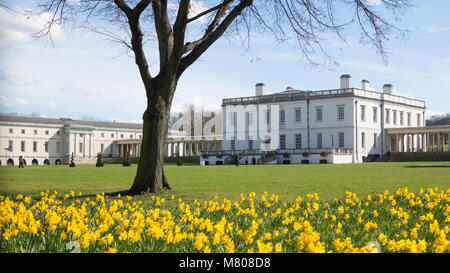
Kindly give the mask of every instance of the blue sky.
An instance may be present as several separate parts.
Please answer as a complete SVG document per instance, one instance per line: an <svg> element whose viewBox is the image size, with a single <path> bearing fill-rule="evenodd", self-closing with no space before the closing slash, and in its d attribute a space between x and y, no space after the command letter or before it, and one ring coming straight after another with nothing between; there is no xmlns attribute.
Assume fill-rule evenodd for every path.
<svg viewBox="0 0 450 273"><path fill-rule="evenodd" d="M219 108L223 98L254 95L254 85L259 82L265 83L267 93L279 92L290 86L302 90L338 89L340 74L351 74L354 87L360 87L361 80L368 79L372 88L380 92L384 83L392 83L396 94L426 100L428 115L450 112L450 21L448 17L450 0L433 0L428 1L413 1L415 6L409 9L397 26L410 31L407 41L393 38L385 45L389 52L387 65L374 50L357 43L358 33L352 30L346 31L347 45L332 36L325 46L327 50L340 64L334 67L312 67L304 63L298 50L294 45L275 43L268 37L255 37L251 45L252 53L248 53L236 43L231 43L225 39L219 40L202 58L186 71L180 79L173 103L174 111L186 104L193 103L210 108ZM0 7L0 112L25 114L38 113L43 116L80 118L86 116L98 119L140 122L146 101L145 94L133 56L122 54L122 48L93 33L74 31L64 28L57 28L54 33L55 43L51 45L44 41L33 41L29 35L37 31L43 19L31 20ZM19 11L32 7L32 1L0 1ZM148 58L152 70L158 69L157 53L149 49Z"/></svg>

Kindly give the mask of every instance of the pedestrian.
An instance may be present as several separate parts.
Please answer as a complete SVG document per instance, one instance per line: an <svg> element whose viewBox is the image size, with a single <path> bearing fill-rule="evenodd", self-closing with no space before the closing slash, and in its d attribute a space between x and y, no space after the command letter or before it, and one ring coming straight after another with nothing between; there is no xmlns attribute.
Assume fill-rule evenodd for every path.
<svg viewBox="0 0 450 273"><path fill-rule="evenodd" d="M20 156L19 159L19 168L24 168L24 161L22 156Z"/></svg>
<svg viewBox="0 0 450 273"><path fill-rule="evenodd" d="M239 161L239 156L237 153L235 156L235 161L236 167L239 167L240 162Z"/></svg>

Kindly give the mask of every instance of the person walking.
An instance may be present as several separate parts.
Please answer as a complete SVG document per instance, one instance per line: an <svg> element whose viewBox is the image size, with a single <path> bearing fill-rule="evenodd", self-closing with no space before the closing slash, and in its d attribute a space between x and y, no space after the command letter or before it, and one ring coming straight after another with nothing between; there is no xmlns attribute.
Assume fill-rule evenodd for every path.
<svg viewBox="0 0 450 273"><path fill-rule="evenodd" d="M235 161L236 167L239 167L240 162L239 161L239 154L236 154L235 157Z"/></svg>
<svg viewBox="0 0 450 273"><path fill-rule="evenodd" d="M19 159L19 168L24 168L24 161L22 156L20 156Z"/></svg>

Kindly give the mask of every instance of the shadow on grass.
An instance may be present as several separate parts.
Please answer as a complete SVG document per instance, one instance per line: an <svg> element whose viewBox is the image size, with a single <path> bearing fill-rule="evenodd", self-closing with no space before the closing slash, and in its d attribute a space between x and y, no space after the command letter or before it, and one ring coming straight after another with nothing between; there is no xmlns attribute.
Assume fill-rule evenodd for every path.
<svg viewBox="0 0 450 273"><path fill-rule="evenodd" d="M450 164L421 164L419 165L413 165L405 166L405 168L446 168L450 167Z"/></svg>

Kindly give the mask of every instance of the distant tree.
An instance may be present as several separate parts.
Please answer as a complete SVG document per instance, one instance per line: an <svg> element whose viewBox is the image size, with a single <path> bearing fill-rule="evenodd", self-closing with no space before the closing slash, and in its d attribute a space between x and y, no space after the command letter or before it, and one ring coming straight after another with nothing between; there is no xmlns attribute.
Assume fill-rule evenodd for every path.
<svg viewBox="0 0 450 273"><path fill-rule="evenodd" d="M170 188L163 169L165 140L167 136L171 105L180 77L195 62L220 38L224 36L240 38L244 46L248 48L253 32L271 36L275 42L295 41L305 61L309 63L318 63L313 58L318 52L333 64L335 59L328 54L324 47L332 32L345 42L343 31L355 24L359 30L361 43L372 46L384 60L387 56L384 45L394 31L403 36L406 32L396 27L391 21L398 21L399 17L410 4L410 0L381 0L377 1L359 0L209 0L202 1L198 0L82 0L75 1L60 0L39 0L39 11L29 15L50 14L49 20L37 36L51 38L51 29L56 25L70 22L74 25L100 33L125 46L128 51L133 53L145 91L148 105L143 114L143 133L141 153L136 175L128 194L138 194L142 192L156 192L165 187ZM144 44L151 41L159 51L159 69L156 75L150 71ZM195 11L194 7L204 6L203 9ZM108 29L104 26L111 26L113 30Z"/></svg>
<svg viewBox="0 0 450 273"><path fill-rule="evenodd" d="M450 113L446 113L448 114L440 115L434 115L430 117L430 118L426 120L426 126L446 125L450 125Z"/></svg>

